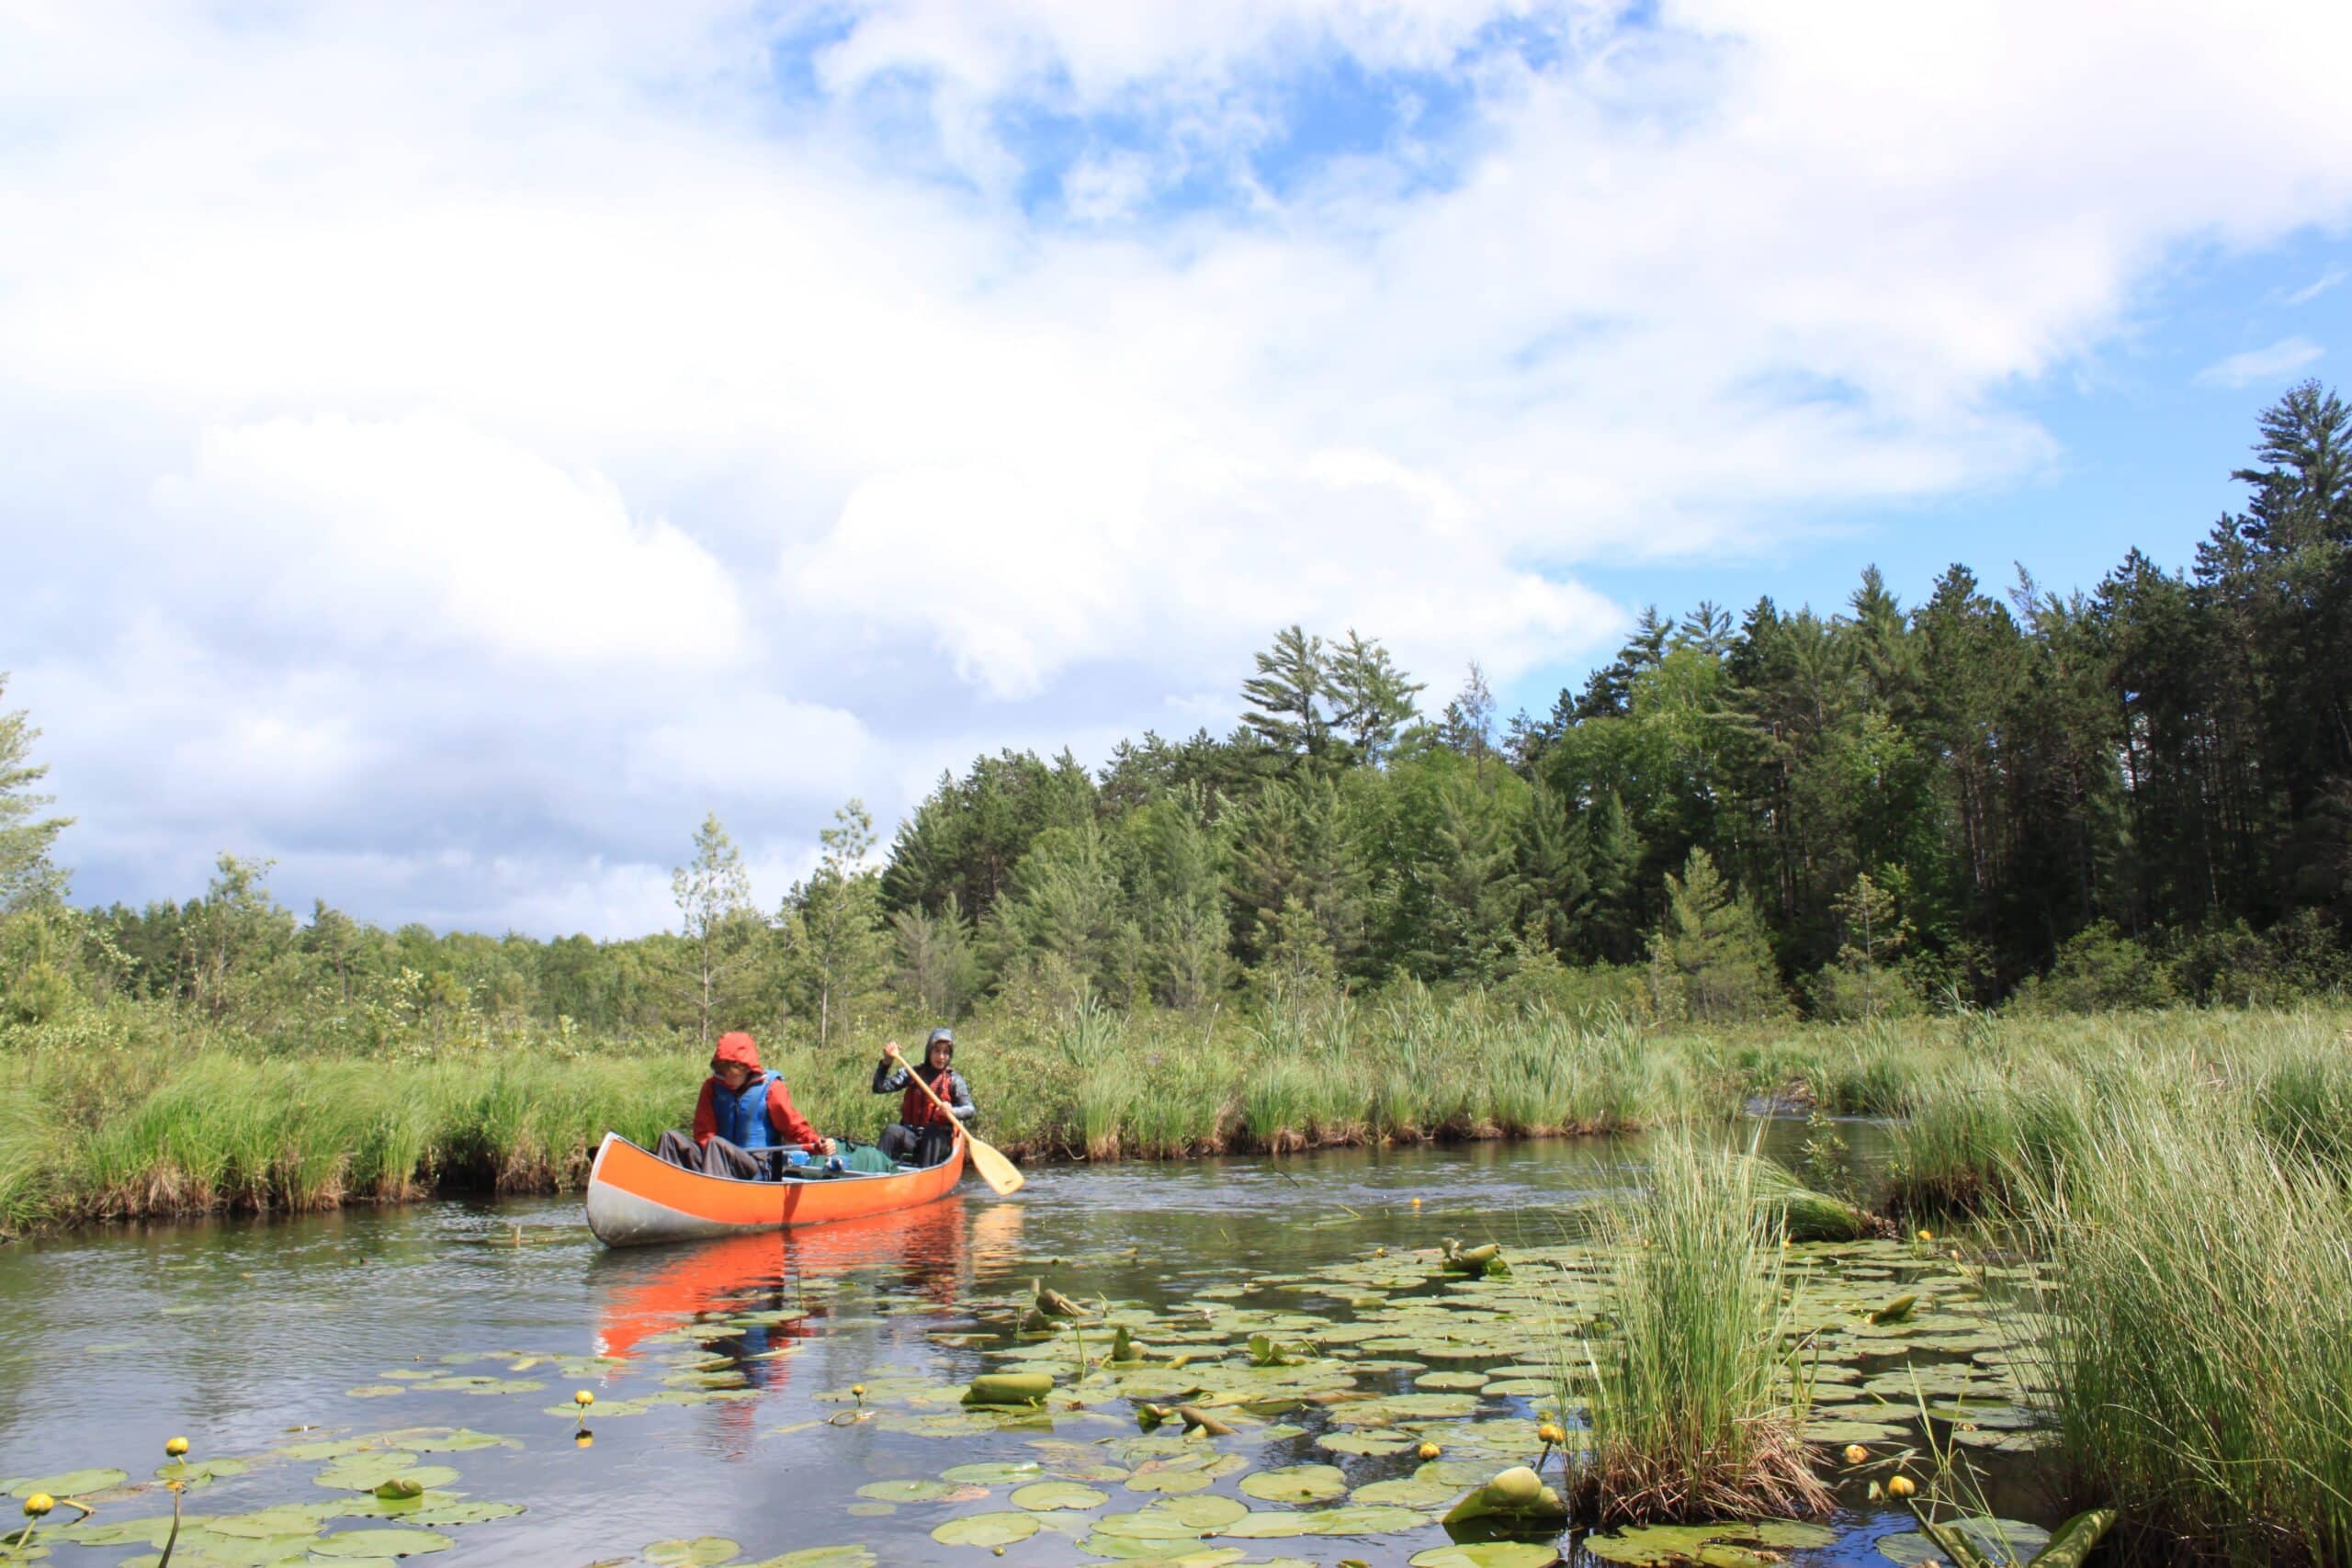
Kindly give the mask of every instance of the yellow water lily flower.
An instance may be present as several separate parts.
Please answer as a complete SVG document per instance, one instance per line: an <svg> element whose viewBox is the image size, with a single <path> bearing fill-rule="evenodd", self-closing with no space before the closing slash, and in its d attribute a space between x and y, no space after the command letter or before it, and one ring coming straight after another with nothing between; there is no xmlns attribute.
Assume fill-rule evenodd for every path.
<svg viewBox="0 0 2352 1568"><path fill-rule="evenodd" d="M1437 1459L1442 1451L1440 1446L1433 1442L1426 1441L1420 1444L1417 1451L1419 1459L1426 1461Z"/></svg>
<svg viewBox="0 0 2352 1568"><path fill-rule="evenodd" d="M168 1438L164 1446L167 1455L176 1459L184 1456L189 1451L190 1442L185 1436L177 1436Z"/></svg>
<svg viewBox="0 0 2352 1568"><path fill-rule="evenodd" d="M28 1516L36 1518L44 1517L51 1511L55 1505L55 1499L47 1493L36 1493L25 1499L22 1511Z"/></svg>
<svg viewBox="0 0 2352 1568"><path fill-rule="evenodd" d="M1860 1465L1866 1461L1869 1456L1867 1449L1860 1444L1850 1444L1844 1450L1844 1456L1849 1465Z"/></svg>
<svg viewBox="0 0 2352 1568"><path fill-rule="evenodd" d="M584 1409L594 1403L594 1394L589 1390L582 1389L576 1392L573 1397L575 1404Z"/></svg>
<svg viewBox="0 0 2352 1568"><path fill-rule="evenodd" d="M1917 1490L1915 1483L1908 1476L1898 1474L1889 1479L1886 1484L1887 1490L1891 1495L1899 1497L1907 1497L1913 1495Z"/></svg>

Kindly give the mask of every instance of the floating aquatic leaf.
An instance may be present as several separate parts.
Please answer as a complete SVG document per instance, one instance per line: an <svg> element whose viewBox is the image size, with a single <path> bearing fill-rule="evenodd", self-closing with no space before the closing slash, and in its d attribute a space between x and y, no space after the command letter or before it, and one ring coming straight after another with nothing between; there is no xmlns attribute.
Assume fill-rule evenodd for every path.
<svg viewBox="0 0 2352 1568"><path fill-rule="evenodd" d="M168 1514L135 1518L85 1521L49 1532L53 1537L87 1546L109 1546L141 1544L160 1549L171 1528L172 1518Z"/></svg>
<svg viewBox="0 0 2352 1568"><path fill-rule="evenodd" d="M0 1483L0 1488L12 1497L25 1499L39 1492L62 1497L100 1491L121 1484L129 1480L128 1473L119 1469L93 1468L47 1476L11 1479Z"/></svg>
<svg viewBox="0 0 2352 1568"><path fill-rule="evenodd" d="M1779 1551L1827 1546L1836 1540L1835 1532L1826 1528L1794 1521L1634 1527L1610 1534L1587 1536L1582 1544L1586 1552L1604 1561L1645 1568L1699 1561L1709 1548L1754 1546Z"/></svg>
<svg viewBox="0 0 2352 1568"><path fill-rule="evenodd" d="M750 1564L746 1568L876 1568L878 1559L872 1550L861 1545L839 1545L801 1549Z"/></svg>
<svg viewBox="0 0 2352 1568"><path fill-rule="evenodd" d="M1351 1502L1366 1504L1385 1504L1422 1509L1433 1509L1445 1506L1456 1496L1459 1487L1434 1477L1416 1474L1370 1483L1355 1488L1350 1496Z"/></svg>
<svg viewBox="0 0 2352 1568"><path fill-rule="evenodd" d="M1545 1568L1560 1560L1558 1551L1552 1545L1510 1541L1455 1544L1424 1550L1408 1560L1412 1568Z"/></svg>
<svg viewBox="0 0 2352 1568"><path fill-rule="evenodd" d="M1343 1472L1334 1466L1324 1464L1308 1464L1268 1470L1247 1475L1239 1482L1239 1489L1244 1495L1266 1501L1310 1503L1326 1501L1347 1495L1347 1483Z"/></svg>
<svg viewBox="0 0 2352 1568"><path fill-rule="evenodd" d="M1025 1512L992 1512L946 1521L931 1531L932 1538L942 1544L994 1547L1010 1545L1034 1536L1040 1527L1035 1515Z"/></svg>
<svg viewBox="0 0 2352 1568"><path fill-rule="evenodd" d="M1860 1420L1817 1419L1809 1421L1804 1427L1804 1435L1808 1441L1820 1445L1841 1446L1849 1443L1873 1443L1897 1440L1910 1434L1912 1429L1905 1426Z"/></svg>
<svg viewBox="0 0 2352 1568"><path fill-rule="evenodd" d="M957 1465L942 1472L942 1479L953 1483L985 1486L1017 1483L1039 1478L1045 1473L1044 1464L1035 1461L1006 1462L991 1461Z"/></svg>
<svg viewBox="0 0 2352 1568"><path fill-rule="evenodd" d="M740 1544L725 1538L707 1536L698 1538L676 1538L655 1541L645 1548L643 1553L645 1560L662 1568L707 1568L725 1562L740 1554Z"/></svg>
<svg viewBox="0 0 2352 1568"><path fill-rule="evenodd" d="M404 1517L409 1524L420 1526L457 1526L491 1521L522 1515L526 1510L520 1505L462 1499L435 1501L428 1495L426 1506Z"/></svg>
<svg viewBox="0 0 2352 1568"><path fill-rule="evenodd" d="M1565 1518L1566 1509L1555 1490L1544 1483L1535 1471L1522 1464L1507 1468L1461 1499L1443 1516L1443 1522L1452 1526L1486 1518L1538 1519Z"/></svg>
<svg viewBox="0 0 2352 1568"><path fill-rule="evenodd" d="M1941 1528L1958 1532L1974 1548L1996 1562L2028 1562L2051 1539L2049 1531L2024 1521L1977 1517L1941 1521ZM1949 1561L1939 1546L1921 1531L1911 1531L1880 1538L1875 1544L1883 1556L1907 1568Z"/></svg>
<svg viewBox="0 0 2352 1568"><path fill-rule="evenodd" d="M1418 1437L1384 1431L1373 1430L1328 1433L1318 1438L1316 1446L1335 1452L1360 1455L1384 1455L1400 1452L1415 1448L1420 1440Z"/></svg>
<svg viewBox="0 0 2352 1568"><path fill-rule="evenodd" d="M290 1445L273 1450L269 1456L299 1462L307 1462L341 1457L387 1446L379 1438L361 1437Z"/></svg>
<svg viewBox="0 0 2352 1568"><path fill-rule="evenodd" d="M1066 1481L1045 1481L1021 1486L1011 1493L1009 1499L1015 1506L1035 1512L1091 1509L1108 1501L1107 1495L1091 1486Z"/></svg>
<svg viewBox="0 0 2352 1568"><path fill-rule="evenodd" d="M1423 1374L1413 1381L1417 1388L1443 1391L1450 1390L1474 1390L1481 1387L1488 1381L1486 1373L1439 1371Z"/></svg>
<svg viewBox="0 0 2352 1568"><path fill-rule="evenodd" d="M447 1466L420 1465L416 1453L397 1450L348 1455L333 1462L312 1477L314 1483L324 1487L370 1493L388 1481L402 1476L417 1482L421 1489L444 1486L458 1479L458 1472Z"/></svg>
<svg viewBox="0 0 2352 1568"><path fill-rule="evenodd" d="M199 1485L218 1478L232 1477L246 1473L250 1467L247 1461L232 1457L194 1461L172 1461L157 1468L153 1474L157 1480Z"/></svg>
<svg viewBox="0 0 2352 1568"><path fill-rule="evenodd" d="M347 1396L356 1398L369 1398L387 1397L401 1394L408 1391L402 1385L395 1383L379 1383L355 1386L345 1391Z"/></svg>
<svg viewBox="0 0 2352 1568"><path fill-rule="evenodd" d="M336 1503L311 1505L278 1505L249 1514L207 1520L201 1526L206 1534L233 1539L266 1539L294 1535L314 1535L334 1513Z"/></svg>
<svg viewBox="0 0 2352 1568"><path fill-rule="evenodd" d="M384 1529L350 1531L332 1535L312 1543L309 1549L313 1555L335 1558L389 1560L445 1551L456 1543L448 1537L418 1529Z"/></svg>
<svg viewBox="0 0 2352 1568"><path fill-rule="evenodd" d="M857 1487L857 1495L872 1500L894 1504L964 1500L985 1495L986 1489L930 1479L902 1479L870 1483Z"/></svg>
<svg viewBox="0 0 2352 1568"><path fill-rule="evenodd" d="M1353 1505L1329 1509L1290 1512L1253 1511L1245 1517L1214 1531L1218 1536L1235 1539L1276 1539L1311 1535L1347 1536L1390 1533L1427 1525L1428 1516L1419 1510L1385 1505Z"/></svg>
<svg viewBox="0 0 2352 1568"><path fill-rule="evenodd" d="M517 1438L476 1431L467 1428L411 1427L386 1432L377 1439L386 1446L424 1452L453 1452L522 1446Z"/></svg>

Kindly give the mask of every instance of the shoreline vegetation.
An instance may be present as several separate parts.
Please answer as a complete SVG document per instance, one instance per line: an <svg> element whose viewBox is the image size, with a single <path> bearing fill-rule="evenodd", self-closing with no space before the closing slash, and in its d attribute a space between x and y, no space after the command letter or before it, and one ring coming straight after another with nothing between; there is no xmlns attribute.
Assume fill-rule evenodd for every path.
<svg viewBox="0 0 2352 1568"><path fill-rule="evenodd" d="M1643 1027L1613 1009L1578 1017L1475 994L1448 998L1412 985L1372 1004L1334 989L1290 995L1250 1013L1114 1012L1085 998L1055 1012L984 1014L961 1029L989 1139L1020 1159L1145 1159L1372 1145L1624 1133L1740 1116L1758 1098L1801 1111L1888 1118L1895 1152L1881 1181L1853 1200L1893 1214L1996 1216L2043 1191L2103 1135L2096 1112L2111 1100L2230 1107L2266 1146L2352 1171L2352 1010L2184 1010L2058 1020L1996 1015L1697 1031ZM237 1212L304 1212L463 1190L521 1193L576 1190L605 1130L648 1144L684 1120L702 1066L690 1045L631 1046L526 1031L387 1054L292 1051L152 1007L119 1003L46 1025L0 1027L0 1236L19 1236L85 1222ZM867 1088L876 1042L818 1051L786 1043L773 1053L802 1109L822 1131L870 1140L892 1108Z"/></svg>
<svg viewBox="0 0 2352 1568"><path fill-rule="evenodd" d="M1905 1216L1900 1257L1950 1266L1952 1289L1991 1303L2004 1393L1973 1374L1964 1397L1928 1391L1928 1422L2022 1416L2054 1493L2071 1507L2114 1508L2126 1561L2340 1562L2352 1549L2352 1350L2340 1329L2352 1292L2352 1010L2166 1011L2075 1019L1988 1016L1709 1032L1643 1030L1619 1015L1577 1020L1407 989L1374 1008L1333 991L1252 1019L1103 1013L1088 1002L1040 1018L991 1017L967 1030L991 1134L1035 1156L1128 1157L1374 1140L1655 1128L1648 1184L1595 1210L1600 1298L1536 1333L1526 1352L1591 1412L1589 1455L1565 1473L1561 1494L1579 1517L1611 1520L1815 1515L1838 1456L1806 1435L1823 1309L1811 1300L1781 1169L1717 1134L1760 1095L1832 1113L1884 1116L1892 1149L1880 1184L1849 1196ZM95 1012L66 1036L0 1038L0 1188L18 1225L111 1213L163 1214L263 1196L273 1210L416 1195L437 1180L531 1190L572 1178L605 1125L639 1136L675 1119L699 1066L689 1054L525 1038L381 1058L273 1053L209 1029L139 1035L134 1018ZM865 1049L786 1052L797 1095L822 1126L879 1121ZM1919 1505L1950 1519L1982 1512L1974 1478L1949 1445L1922 1455L1845 1450L1848 1472L1920 1473ZM1797 1176L1835 1190L1830 1160L1799 1159ZM1410 1059L1412 1078L1373 1065Z"/></svg>

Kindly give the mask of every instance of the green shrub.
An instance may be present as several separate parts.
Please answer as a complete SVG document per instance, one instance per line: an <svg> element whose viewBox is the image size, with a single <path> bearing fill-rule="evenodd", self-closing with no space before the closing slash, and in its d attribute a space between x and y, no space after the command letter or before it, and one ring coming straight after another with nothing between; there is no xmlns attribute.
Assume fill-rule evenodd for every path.
<svg viewBox="0 0 2352 1568"><path fill-rule="evenodd" d="M2120 933L2111 923L2101 921L2091 926L2062 944L2049 975L2030 977L2018 987L2010 1005L2021 1012L2049 1014L2158 1009L2176 999L2174 990L2162 964L2144 945Z"/></svg>

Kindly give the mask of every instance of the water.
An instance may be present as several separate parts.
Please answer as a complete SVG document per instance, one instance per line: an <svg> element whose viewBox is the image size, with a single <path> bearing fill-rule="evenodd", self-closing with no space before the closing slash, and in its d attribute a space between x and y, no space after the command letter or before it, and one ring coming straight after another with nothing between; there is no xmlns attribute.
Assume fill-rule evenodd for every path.
<svg viewBox="0 0 2352 1568"><path fill-rule="evenodd" d="M656 1539L716 1535L741 1542L747 1562L817 1544L865 1542L890 1563L978 1563L987 1552L931 1540L933 1524L1005 1501L906 1505L885 1516L851 1514L858 1486L979 1461L1037 1458L1019 1433L937 1439L856 1425L808 1427L844 1409L817 1394L908 1372L956 1383L989 1367L977 1349L934 1343L933 1334L983 1327L960 1303L1017 1290L1040 1270L1072 1293L1166 1305L1257 1273L1303 1270L1453 1235L1528 1246L1557 1241L1572 1205L1630 1180L1641 1151L1633 1139L1042 1169L1009 1201L971 1182L955 1199L899 1215L793 1235L611 1253L586 1235L576 1199L467 1204L92 1232L0 1250L0 1475L38 1475L114 1465L144 1481L169 1434L189 1435L198 1458L255 1455L288 1443L412 1427L462 1427L520 1438L520 1446L422 1457L459 1470L452 1490L526 1508L520 1517L458 1527L436 1564L631 1562ZM585 1385L605 1404L659 1391L681 1346L656 1337L700 1320L806 1305L809 1317L735 1333L707 1347L737 1360L753 1397L598 1420L592 1447L575 1447L571 1419L544 1413ZM277 1461L190 1494L190 1512L218 1515L334 1496L310 1480L319 1464ZM1376 1538L1252 1542L1251 1556L1393 1563L1446 1539L1433 1528ZM431 1389L359 1399L345 1391L416 1382L418 1374L479 1373L542 1382L544 1389L478 1394ZM1341 1462L1352 1482L1406 1472L1410 1463L1385 1457L1340 1459L1295 1438L1256 1463ZM549 1366L448 1359L493 1352L626 1358L618 1376L571 1375ZM1908 1523L1876 1510L1846 1517L1847 1538L1809 1561L1871 1561L1870 1538ZM1092 1562L1069 1538L1047 1532L1008 1549L1017 1562ZM1060 1422L1058 1435L1084 1439L1136 1431L1125 1404ZM56 1562L111 1564L149 1547L64 1549ZM101 1521L168 1508L153 1492L105 1505ZM1874 1127L1849 1122L1843 1133L1865 1163L1882 1148ZM1767 1123L1767 1148L1793 1156L1802 1124ZM1142 1506L1113 1483L1114 1508Z"/></svg>

